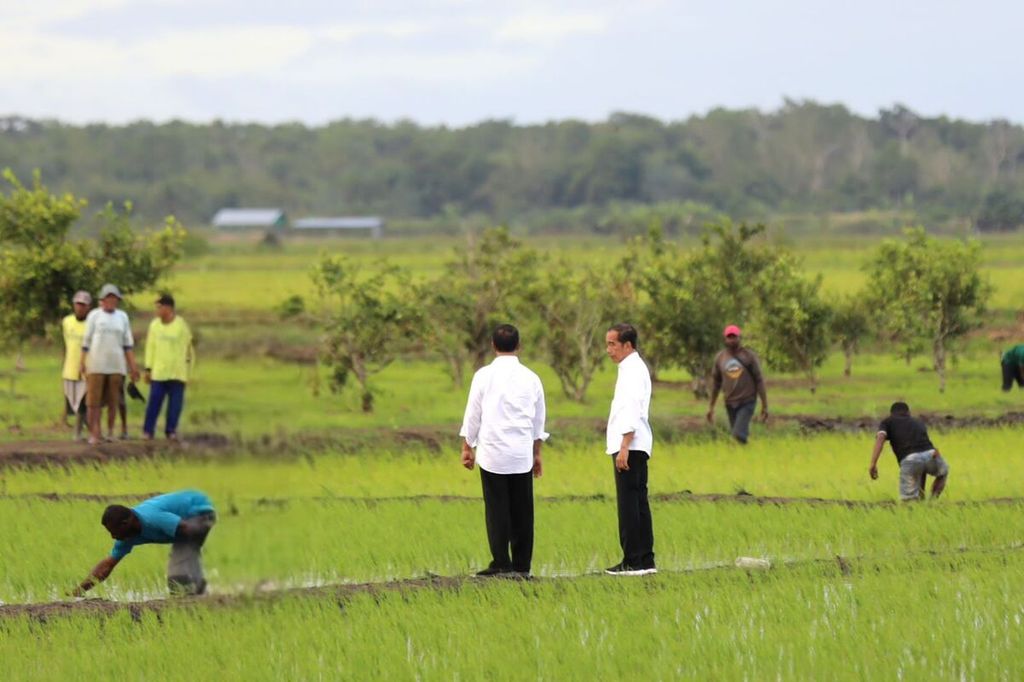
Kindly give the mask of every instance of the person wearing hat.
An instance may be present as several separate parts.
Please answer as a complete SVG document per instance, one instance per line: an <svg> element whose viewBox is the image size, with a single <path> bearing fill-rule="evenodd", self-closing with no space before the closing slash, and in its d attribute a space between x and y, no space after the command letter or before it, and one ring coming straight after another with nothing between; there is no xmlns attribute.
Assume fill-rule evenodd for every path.
<svg viewBox="0 0 1024 682"><path fill-rule="evenodd" d="M715 357L712 373L713 377L713 385L707 417L708 423L713 423L715 407L719 393L723 394L732 434L735 439L742 444L746 444L749 436L749 427L756 408L757 399L762 400L761 415L762 421L767 421L768 413L766 389L759 359L755 353L742 345L742 331L737 325L729 325L723 330L725 348Z"/></svg>
<svg viewBox="0 0 1024 682"><path fill-rule="evenodd" d="M171 440L176 440L178 423L183 409L185 389L194 359L191 330L184 319L176 314L174 297L165 293L156 300L156 316L150 324L146 340L145 357L145 380L151 387L144 420L143 432L146 439L152 439L165 398L168 404L165 425L165 436Z"/></svg>
<svg viewBox="0 0 1024 682"><path fill-rule="evenodd" d="M118 309L122 296L118 288L112 284L105 284L100 291L100 306L89 313L86 319L86 328L82 343L82 370L87 382L86 402L90 433L89 444L97 444L101 438L101 412L104 405L108 406L108 439L112 439L117 412L121 404L125 376L130 373L131 379L136 382L140 376L134 354L134 341L128 316L124 311Z"/></svg>
<svg viewBox="0 0 1024 682"><path fill-rule="evenodd" d="M80 440L86 420L86 383L82 374L82 343L86 328L86 319L91 307L92 299L88 292L79 290L72 298L73 312L62 319L61 326L64 345L64 356L62 368L63 392L65 403L65 426L67 416L77 415L74 440Z"/></svg>

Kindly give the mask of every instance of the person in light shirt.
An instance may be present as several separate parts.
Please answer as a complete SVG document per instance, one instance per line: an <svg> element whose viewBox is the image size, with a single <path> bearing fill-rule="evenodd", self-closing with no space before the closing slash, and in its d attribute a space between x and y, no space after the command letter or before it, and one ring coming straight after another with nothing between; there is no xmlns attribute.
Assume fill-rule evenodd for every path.
<svg viewBox="0 0 1024 682"><path fill-rule="evenodd" d="M534 534L533 479L542 475L541 444L549 437L545 430L546 408L543 386L538 376L519 362L519 331L508 324L497 327L492 336L492 346L496 355L493 362L477 371L473 378L460 435L463 439L461 458L463 466L470 471L479 463L485 509L486 526L492 561L478 576L530 576Z"/></svg>
<svg viewBox="0 0 1024 682"><path fill-rule="evenodd" d="M653 436L649 421L649 413L652 385L648 367L637 351L638 336L636 328L628 324L616 324L606 333L606 352L619 367L607 427L606 453L614 457L620 543L622 551L622 561L607 569L606 573L619 576L636 576L656 573L652 519L648 498L648 461L652 453Z"/></svg>

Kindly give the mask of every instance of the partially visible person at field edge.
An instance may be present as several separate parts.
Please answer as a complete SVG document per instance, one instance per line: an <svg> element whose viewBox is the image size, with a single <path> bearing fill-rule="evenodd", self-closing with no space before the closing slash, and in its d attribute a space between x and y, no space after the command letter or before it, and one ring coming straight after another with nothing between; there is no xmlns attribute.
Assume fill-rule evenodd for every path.
<svg viewBox="0 0 1024 682"><path fill-rule="evenodd" d="M750 423L755 413L758 397L761 401L761 421L766 422L768 418L768 404L763 374L758 357L753 351L742 345L742 331L737 325L728 325L723 332L725 348L715 357L712 373L713 383L709 409L706 417L709 423L714 423L714 412L719 392L723 394L732 435L741 444L748 443Z"/></svg>
<svg viewBox="0 0 1024 682"><path fill-rule="evenodd" d="M109 556L99 562L84 581L71 592L71 596L82 596L97 584L106 580L120 561L140 544L172 544L167 569L167 585L172 594L203 594L207 586L202 567L201 552L208 535L216 522L215 508L207 495L199 490L187 489L150 498L131 508L120 505L109 505L100 520L115 542Z"/></svg>
<svg viewBox="0 0 1024 682"><path fill-rule="evenodd" d="M177 430L184 403L186 386L194 360L191 330L186 322L176 311L174 297L165 293L156 300L156 316L150 324L145 342L144 366L145 370L144 379L151 387L146 407L143 430L144 437L149 440L154 437L156 425L166 397L168 403L164 433L169 440L178 440Z"/></svg>
<svg viewBox="0 0 1024 682"><path fill-rule="evenodd" d="M899 492L902 501L914 501L925 498L926 475L934 476L931 493L932 499L938 498L944 489L948 479L949 467L931 441L924 423L911 415L909 406L903 402L896 402L891 406L890 414L879 426L873 450L869 474L873 481L878 479L877 464L885 442L888 441L900 467Z"/></svg>
<svg viewBox="0 0 1024 682"><path fill-rule="evenodd" d="M118 288L112 284L105 284L100 291L100 306L89 313L86 320L86 329L82 344L82 356L83 372L87 382L87 409L90 432L89 444L97 444L101 438L101 412L104 405L108 407L108 440L112 440L117 412L124 400L123 393L125 376L130 374L132 380L137 381L140 376L133 349L134 341L128 316L124 311L117 309L123 297Z"/></svg>
<svg viewBox="0 0 1024 682"><path fill-rule="evenodd" d="M476 574L481 577L498 576L529 577L534 541L534 516L533 479L542 476L542 444L549 436L545 431L546 409L543 385L539 377L519 361L520 337L517 328L507 324L496 327L492 337L492 346L496 357L490 364L477 371L472 381L460 435L463 439L461 457L462 465L471 471L479 463L485 510L486 529L492 559L489 566Z"/></svg>
<svg viewBox="0 0 1024 682"><path fill-rule="evenodd" d="M1007 350L1003 355L1001 359L1002 377L1003 381L1002 386L1002 390L1006 392L1010 391L1015 381L1019 388L1024 388L1024 344L1019 344Z"/></svg>
<svg viewBox="0 0 1024 682"><path fill-rule="evenodd" d="M86 319L92 304L92 297L88 292L80 290L74 294L72 300L73 312L62 319L61 325L64 348L62 371L62 378L64 402L64 417L66 426L68 416L76 416L74 440L82 439L87 416L86 395L87 383L83 377L82 368L82 343L86 329Z"/></svg>
<svg viewBox="0 0 1024 682"><path fill-rule="evenodd" d="M637 350L638 332L631 324L621 323L613 326L606 332L606 353L618 365L617 376L606 432L606 453L613 456L616 487L619 537L623 557L620 562L606 570L607 574L619 576L636 576L656 573L652 516L648 496L648 466L653 446L653 435L649 421L652 384L649 369Z"/></svg>

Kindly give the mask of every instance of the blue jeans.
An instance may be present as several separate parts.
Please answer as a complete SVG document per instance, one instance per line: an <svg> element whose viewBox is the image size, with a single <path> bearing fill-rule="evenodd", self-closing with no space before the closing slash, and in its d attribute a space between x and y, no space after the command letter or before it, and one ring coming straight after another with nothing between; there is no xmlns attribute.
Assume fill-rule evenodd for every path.
<svg viewBox="0 0 1024 682"><path fill-rule="evenodd" d="M150 395L147 403L143 430L146 435L154 435L156 424L163 406L164 399L167 398L168 404L165 427L165 434L169 436L176 434L179 419L183 409L186 382L175 380L152 381Z"/></svg>

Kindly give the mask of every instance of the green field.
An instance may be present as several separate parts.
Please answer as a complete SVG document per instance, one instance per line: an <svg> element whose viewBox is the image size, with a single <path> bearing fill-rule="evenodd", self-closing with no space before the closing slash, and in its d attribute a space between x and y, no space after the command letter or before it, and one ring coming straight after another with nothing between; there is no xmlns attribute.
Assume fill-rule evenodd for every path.
<svg viewBox="0 0 1024 682"><path fill-rule="evenodd" d="M846 379L838 352L828 359L814 395L801 377L768 373L773 421L755 426L750 446L738 447L725 436L723 413L714 428L701 423L706 404L693 398L683 372L664 372L655 388L652 410L656 441L650 480L659 576L639 579L610 578L598 572L619 559L612 466L603 452L603 428L615 372L606 362L583 405L567 399L525 340L524 355L548 386L549 441L543 477L537 481L535 581L461 580L487 564L487 551L479 475L459 466L456 436L466 396L430 354L398 361L377 377L377 410L364 415L355 392L328 392L324 370L300 355L318 343L315 328L279 319L272 309L291 294L310 295L309 269L323 247L371 258L387 256L423 277L438 272L456 241L288 243L282 253L229 243L179 267L170 280L182 311L200 333L198 374L189 387L182 432L227 434L229 446L160 452L137 459L61 465L0 465L0 653L5 679L495 679L987 679L1016 680L1024 676L1024 524L1022 424L1000 416L1023 411L1021 392L999 392L998 352L1012 336L1024 289L1024 241L1009 238L986 243L986 273L996 285L992 317L959 355L942 394L926 357L906 363L883 348L867 347ZM220 515L203 554L212 593L206 598L164 602L166 549L138 547L83 606L65 595L111 547L99 518L105 504L183 487L209 492ZM932 435L952 469L943 499L913 506L897 504L897 465L890 452L883 455L879 482L867 476L874 424L897 398L934 417L989 418L988 425L935 427ZM60 419L58 351L44 345L25 354L25 370L0 379L0 439L14 445L71 439ZM847 292L859 287L874 241L795 244L809 272L822 273L828 291ZM596 262L620 253L618 241L544 239L538 246ZM811 417L846 419L836 432L800 427ZM751 572L735 567L737 557L767 558L772 569ZM86 607L135 604L106 614ZM132 424L136 431L142 411L133 405Z"/></svg>

